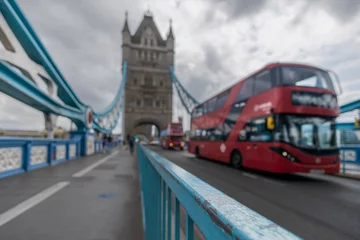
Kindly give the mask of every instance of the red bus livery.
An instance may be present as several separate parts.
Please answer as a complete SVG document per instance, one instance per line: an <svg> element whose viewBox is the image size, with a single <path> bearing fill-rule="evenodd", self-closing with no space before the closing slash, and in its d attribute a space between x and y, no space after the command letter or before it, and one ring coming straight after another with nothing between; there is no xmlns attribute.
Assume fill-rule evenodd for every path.
<svg viewBox="0 0 360 240"><path fill-rule="evenodd" d="M184 133L183 132L182 124L180 123L179 123L172 122L167 124L167 126L165 130L161 131L160 136L160 143L163 149L179 149L183 150L184 147L183 138Z"/></svg>
<svg viewBox="0 0 360 240"><path fill-rule="evenodd" d="M189 145L189 152L201 157L229 163L238 168L243 167L278 173L307 172L317 171L335 175L339 170L339 150L336 139L335 119L339 114L339 110L335 88L340 89L335 75L327 71L309 65L285 63L277 63L268 65L207 101L199 105L193 110L191 120L191 135Z"/></svg>

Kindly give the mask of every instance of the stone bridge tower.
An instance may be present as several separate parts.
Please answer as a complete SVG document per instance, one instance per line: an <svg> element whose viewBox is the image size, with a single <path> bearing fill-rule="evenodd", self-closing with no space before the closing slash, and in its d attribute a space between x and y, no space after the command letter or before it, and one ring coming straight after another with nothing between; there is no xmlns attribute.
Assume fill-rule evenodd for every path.
<svg viewBox="0 0 360 240"><path fill-rule="evenodd" d="M127 12L124 26L122 32L122 37L123 41L122 48L123 55L122 60L128 62L127 75L127 79L124 96L125 101L123 111L123 134L143 134L150 137L151 131L150 125L155 125L159 131L164 128L166 124L172 120L172 82L169 70L169 67L174 64L174 38L170 20L170 28L168 32L166 40L163 39L154 21L152 14L148 10L145 14L136 32L132 35L130 31L127 19Z"/></svg>

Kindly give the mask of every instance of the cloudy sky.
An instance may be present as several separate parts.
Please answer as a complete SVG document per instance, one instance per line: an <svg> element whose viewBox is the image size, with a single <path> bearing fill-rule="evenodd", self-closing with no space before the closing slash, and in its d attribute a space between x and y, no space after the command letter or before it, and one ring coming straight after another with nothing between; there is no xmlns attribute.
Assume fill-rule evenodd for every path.
<svg viewBox="0 0 360 240"><path fill-rule="evenodd" d="M67 80L83 102L87 103L97 110L101 110L111 101L120 82L121 44L121 32L124 22L125 11L128 10L130 30L134 33L146 10L150 8L161 33L165 38L169 25L169 18L173 19L173 28L176 40L176 74L185 87L200 101L235 82L244 76L272 61L293 61L309 63L333 70L339 74L345 93L340 97L341 103L360 98L360 0L354 0L194 0L100 0L18 0L19 4ZM1 109L0 126L7 128L43 129L42 114L28 108L19 115L19 109L22 105L0 94L0 105ZM343 116L343 120L353 120L354 112ZM66 125L65 121L59 121L60 125ZM176 112L180 114L186 114L181 110Z"/></svg>

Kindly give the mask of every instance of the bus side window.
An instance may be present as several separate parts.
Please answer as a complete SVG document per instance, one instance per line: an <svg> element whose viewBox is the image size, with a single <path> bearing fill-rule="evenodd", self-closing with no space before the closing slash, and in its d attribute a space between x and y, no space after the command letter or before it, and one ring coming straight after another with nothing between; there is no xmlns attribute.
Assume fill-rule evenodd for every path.
<svg viewBox="0 0 360 240"><path fill-rule="evenodd" d="M195 139L197 140L201 140L201 130L200 129L196 129L195 132Z"/></svg>
<svg viewBox="0 0 360 240"><path fill-rule="evenodd" d="M224 106L230 92L230 90L228 90L218 96L217 97L216 99L215 110L223 107Z"/></svg>
<svg viewBox="0 0 360 240"><path fill-rule="evenodd" d="M256 75L255 79L254 90L254 95L270 89L271 89L272 85L271 76L270 70L267 70L262 72L257 75Z"/></svg>
<svg viewBox="0 0 360 240"><path fill-rule="evenodd" d="M203 130L202 129L201 140L207 140L208 139L207 130Z"/></svg>
<svg viewBox="0 0 360 240"><path fill-rule="evenodd" d="M251 135L251 122L247 122L244 126L244 128L240 131L239 135L238 140L243 141L248 141Z"/></svg>
<svg viewBox="0 0 360 240"><path fill-rule="evenodd" d="M254 78L252 77L253 78L246 79L244 84L243 84L237 97L235 101L235 103L246 100L247 99L252 96L253 96L254 84Z"/></svg>
<svg viewBox="0 0 360 240"><path fill-rule="evenodd" d="M273 137L273 133L272 131L267 129L266 124L266 118L259 118L257 119L253 119L252 121L250 134L249 141L266 142L272 141Z"/></svg>

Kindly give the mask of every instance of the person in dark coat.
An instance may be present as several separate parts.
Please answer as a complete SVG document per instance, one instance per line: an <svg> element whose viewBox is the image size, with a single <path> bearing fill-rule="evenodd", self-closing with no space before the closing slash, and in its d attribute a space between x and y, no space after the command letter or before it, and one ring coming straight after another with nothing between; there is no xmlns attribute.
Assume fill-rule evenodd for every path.
<svg viewBox="0 0 360 240"><path fill-rule="evenodd" d="M129 147L131 155L133 154L134 148L134 138L132 136L128 135L128 139Z"/></svg>

